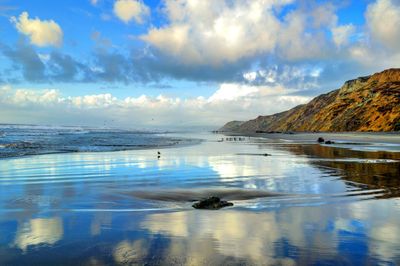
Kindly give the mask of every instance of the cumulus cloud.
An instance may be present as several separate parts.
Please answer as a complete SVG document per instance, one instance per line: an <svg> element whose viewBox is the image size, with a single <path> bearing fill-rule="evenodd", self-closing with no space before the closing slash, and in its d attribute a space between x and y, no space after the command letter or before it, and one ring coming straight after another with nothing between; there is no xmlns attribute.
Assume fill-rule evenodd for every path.
<svg viewBox="0 0 400 266"><path fill-rule="evenodd" d="M386 68L399 67L400 53L400 33L398 29L400 28L400 2L397 0L377 0L368 4L365 14L365 19L366 23L363 31L356 32L352 35L357 37L354 41L349 44L343 55L348 56L344 59L358 69L367 69L368 73L380 71Z"/></svg>
<svg viewBox="0 0 400 266"><path fill-rule="evenodd" d="M399 7L393 0L379 0L370 4L366 13L367 27L339 23L337 11L340 7L331 2L322 2L311 1L307 2L285 1L180 1L166 0L162 9L168 23L152 28L140 38L150 45L150 53L155 60L148 58L145 65L161 75L169 75L175 78L227 81L231 80L262 84L268 84L273 80L272 76L266 77L254 76L254 66L261 64L265 68L269 68L275 64L281 67L288 65L294 66L314 64L319 72L325 72L324 79L328 76L329 69L345 65L347 69L353 68L351 76L344 74L348 78L364 75L397 65L399 54L392 50L400 43L397 39L398 32L394 32L398 27L399 16L395 16ZM378 29L379 34L388 37L375 36L372 25L377 23L384 12L389 12L387 17L391 20L387 31ZM333 90L345 80L336 75L337 81L328 88ZM309 86L310 82L303 82L301 86ZM372 23L372 18L376 18L376 23ZM325 82L318 77L320 84ZM310 79L316 79L311 74Z"/></svg>
<svg viewBox="0 0 400 266"><path fill-rule="evenodd" d="M141 36L142 39L168 54L181 57L186 63L201 63L220 64L224 62L233 62L241 58L273 50L276 43L276 36L279 31L279 21L274 15L274 8L288 3L292 1L239 1L235 2L223 1L177 1L167 0L163 9L169 20L170 24L159 28L153 28L145 35Z"/></svg>
<svg viewBox="0 0 400 266"><path fill-rule="evenodd" d="M307 102L311 98L302 96L290 96L291 91L281 86L254 86L235 84L221 84L214 94L209 97L177 98L161 95L154 97L144 95L137 97L118 98L109 93L69 97L64 96L57 90L52 89L42 90L37 90L18 88L7 86L0 88L0 102L3 108L0 113L4 123L12 121L21 123L34 122L38 123L49 122L57 123L61 114L64 122L70 119L75 124L80 121L92 125L102 125L104 120L116 120L116 126L127 126L131 125L151 127L165 127L169 125L180 126L202 126L217 127L232 119L249 119L262 114L269 114L285 110L299 104ZM32 114L37 121L23 119L31 119ZM24 115L29 113L28 118Z"/></svg>
<svg viewBox="0 0 400 266"><path fill-rule="evenodd" d="M295 62L309 60L322 59L326 59L333 56L332 44L331 40L326 37L324 31L336 23L336 17L330 4L315 7L311 6L306 8L297 9L290 12L284 17L281 27L277 36L278 40L276 50L274 51L282 60Z"/></svg>
<svg viewBox="0 0 400 266"><path fill-rule="evenodd" d="M366 14L367 25L370 32L373 38L387 48L395 50L400 52L400 4L394 0L378 0L374 3L369 5Z"/></svg>
<svg viewBox="0 0 400 266"><path fill-rule="evenodd" d="M114 4L113 10L116 16L121 20L126 23L130 22L133 18L137 23L143 23L144 18L145 18L150 14L150 10L142 1L136 0L117 0Z"/></svg>
<svg viewBox="0 0 400 266"><path fill-rule="evenodd" d="M12 17L11 21L16 27L19 32L29 37L31 43L38 46L56 46L58 47L62 45L63 37L63 32L61 28L55 21L51 20L41 20L38 18L30 19L28 12L22 12L19 17Z"/></svg>
<svg viewBox="0 0 400 266"><path fill-rule="evenodd" d="M210 0L198 1L184 1L166 0L163 10L168 20L167 24L149 29L147 34L141 36L141 39L165 54L173 57L188 65L193 64L202 64L218 66L228 63L234 63L246 58L254 58L271 55L278 56L286 60L298 60L306 58L323 58L332 54L330 47L334 42L326 36L326 29L336 26L338 20L335 7L331 3L315 4L313 0L309 5L296 7L291 0L281 1L249 0L232 2L227 0L215 1ZM286 8L286 13L281 12Z"/></svg>

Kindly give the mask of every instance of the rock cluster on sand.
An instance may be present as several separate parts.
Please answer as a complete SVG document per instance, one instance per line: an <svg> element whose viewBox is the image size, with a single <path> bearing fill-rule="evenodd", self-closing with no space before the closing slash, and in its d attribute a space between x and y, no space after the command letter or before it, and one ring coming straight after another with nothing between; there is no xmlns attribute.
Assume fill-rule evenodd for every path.
<svg viewBox="0 0 400 266"><path fill-rule="evenodd" d="M193 204L192 207L198 209L204 209L217 210L224 207L233 206L233 203L225 201L221 201L220 198L212 196L204 200L202 200Z"/></svg>
<svg viewBox="0 0 400 266"><path fill-rule="evenodd" d="M325 141L324 138L320 137L317 139L318 144L319 143L332 144L336 143L333 141L329 140Z"/></svg>

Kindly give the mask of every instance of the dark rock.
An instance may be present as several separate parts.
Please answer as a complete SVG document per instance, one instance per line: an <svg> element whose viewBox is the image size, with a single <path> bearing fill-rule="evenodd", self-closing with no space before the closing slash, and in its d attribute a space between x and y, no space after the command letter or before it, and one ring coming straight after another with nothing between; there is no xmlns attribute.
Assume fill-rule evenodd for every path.
<svg viewBox="0 0 400 266"><path fill-rule="evenodd" d="M225 201L221 201L220 198L212 196L204 200L202 200L193 204L192 207L196 209L204 209L217 210L224 207L233 206L233 203Z"/></svg>
<svg viewBox="0 0 400 266"><path fill-rule="evenodd" d="M323 143L325 141L324 138L320 137L319 137L317 141L320 143Z"/></svg>
<svg viewBox="0 0 400 266"><path fill-rule="evenodd" d="M328 140L329 141L325 141L325 144L334 144L336 142L332 141Z"/></svg>
<svg viewBox="0 0 400 266"><path fill-rule="evenodd" d="M400 119L395 125L394 127L394 131L400 131Z"/></svg>

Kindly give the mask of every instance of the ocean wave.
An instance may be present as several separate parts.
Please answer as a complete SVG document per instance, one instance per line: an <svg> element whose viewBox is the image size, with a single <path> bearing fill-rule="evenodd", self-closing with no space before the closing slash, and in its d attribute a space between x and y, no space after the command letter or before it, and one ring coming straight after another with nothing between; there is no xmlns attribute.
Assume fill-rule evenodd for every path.
<svg viewBox="0 0 400 266"><path fill-rule="evenodd" d="M16 157L30 155L57 153L76 152L106 152L141 149L169 147L177 145L184 145L195 144L199 142L198 140L179 138L168 136L168 134L157 134L154 132L132 131L127 130L98 128L64 127L34 126L24 125L0 125L3 134L0 138L1 151L0 149L0 158Z"/></svg>

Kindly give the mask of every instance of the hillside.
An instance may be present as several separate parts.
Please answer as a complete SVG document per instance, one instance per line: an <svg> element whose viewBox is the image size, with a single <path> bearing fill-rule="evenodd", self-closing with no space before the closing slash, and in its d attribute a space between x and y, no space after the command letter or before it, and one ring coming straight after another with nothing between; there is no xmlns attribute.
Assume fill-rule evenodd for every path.
<svg viewBox="0 0 400 266"><path fill-rule="evenodd" d="M307 104L297 106L287 111L267 116L260 116L255 119L246 122L232 121L223 126L219 131L244 132L252 132L261 131L265 132L276 131L322 131L333 132L356 131L400 131L400 69L389 69L382 72L348 81L339 89L316 97Z"/></svg>

